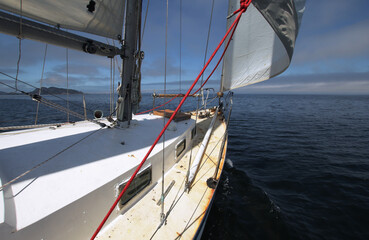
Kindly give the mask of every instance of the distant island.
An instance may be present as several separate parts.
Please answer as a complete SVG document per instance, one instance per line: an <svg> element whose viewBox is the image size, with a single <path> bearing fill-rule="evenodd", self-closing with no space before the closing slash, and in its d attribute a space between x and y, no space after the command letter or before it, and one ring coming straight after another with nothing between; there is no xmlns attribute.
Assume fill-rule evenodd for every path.
<svg viewBox="0 0 369 240"><path fill-rule="evenodd" d="M63 88L49 87L50 88L44 87L42 87L41 90L41 94L44 95L66 95L67 93L67 89ZM0 91L0 95L23 95L23 93L15 92L6 92ZM77 94L83 94L83 92L71 89L68 89L68 94L72 94L70 95ZM39 88L36 88L36 89L28 93L31 94L38 94L39 92Z"/></svg>
<svg viewBox="0 0 369 240"><path fill-rule="evenodd" d="M41 90L41 94L44 95L49 95L47 94L56 95L66 95L68 90L68 94L83 94L83 92L71 89L59 88L53 87L45 88L47 87L42 87ZM33 94L38 94L39 92L39 88L37 88L33 91L28 93Z"/></svg>

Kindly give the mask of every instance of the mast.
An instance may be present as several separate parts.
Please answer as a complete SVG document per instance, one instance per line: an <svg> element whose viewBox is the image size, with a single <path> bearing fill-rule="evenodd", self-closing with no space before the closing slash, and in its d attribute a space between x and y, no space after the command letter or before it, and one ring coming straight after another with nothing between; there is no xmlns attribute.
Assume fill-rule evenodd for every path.
<svg viewBox="0 0 369 240"><path fill-rule="evenodd" d="M136 76L136 56L140 55L137 48L137 44L139 36L139 29L141 17L141 12L142 0L127 0L126 12L125 31L124 41L123 48L125 52L123 58L123 66L122 83L119 90L119 94L117 110L117 118L121 126L124 121L124 125L128 126L132 118L132 114L133 102L136 99L132 99L133 81L137 81L138 76Z"/></svg>

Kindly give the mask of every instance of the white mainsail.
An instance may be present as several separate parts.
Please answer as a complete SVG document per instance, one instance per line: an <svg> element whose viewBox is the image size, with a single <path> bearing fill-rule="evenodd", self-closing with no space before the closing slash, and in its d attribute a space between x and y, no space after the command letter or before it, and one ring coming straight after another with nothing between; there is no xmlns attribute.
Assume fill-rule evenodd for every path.
<svg viewBox="0 0 369 240"><path fill-rule="evenodd" d="M125 0L97 0L93 1L87 0L81 0L77 1L73 0L26 0L22 1L8 0L0 0L0 9L4 10L55 26L94 34L115 39L122 35L122 31L125 5Z"/></svg>
<svg viewBox="0 0 369 240"><path fill-rule="evenodd" d="M224 57L223 73L221 87L221 91L226 91L263 81L282 73L289 66L291 59L295 42L297 35L298 29L304 9L305 4L305 0L292 0L280 1L277 3L265 3L255 0L248 8L246 13L242 16L229 47ZM233 12L239 8L239 0L229 0L229 13ZM228 28L234 20L235 15L228 20ZM274 7L275 5L284 5L286 9Z"/></svg>

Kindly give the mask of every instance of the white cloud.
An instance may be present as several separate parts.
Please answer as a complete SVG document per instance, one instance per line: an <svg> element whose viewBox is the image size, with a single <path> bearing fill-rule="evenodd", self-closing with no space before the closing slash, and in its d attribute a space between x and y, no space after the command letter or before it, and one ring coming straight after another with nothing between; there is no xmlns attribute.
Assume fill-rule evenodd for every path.
<svg viewBox="0 0 369 240"><path fill-rule="evenodd" d="M274 93L283 94L287 93L294 94L360 94L369 95L369 72L364 73L346 73L324 74L298 75L290 76L282 76L266 81L236 90L236 92L255 93Z"/></svg>

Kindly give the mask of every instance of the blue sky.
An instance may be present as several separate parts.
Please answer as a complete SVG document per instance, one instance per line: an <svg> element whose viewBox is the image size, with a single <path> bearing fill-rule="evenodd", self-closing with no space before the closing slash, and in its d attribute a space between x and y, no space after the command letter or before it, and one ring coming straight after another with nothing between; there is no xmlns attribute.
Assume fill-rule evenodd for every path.
<svg viewBox="0 0 369 240"><path fill-rule="evenodd" d="M235 92L254 93L328 94L369 94L369 4L367 0L336 1L320 0L307 0L306 8L291 65L283 74L271 80L239 89ZM182 93L189 83L193 81L203 66L207 33L210 18L211 4L212 0L183 0L182 10L182 68ZM142 82L143 90L149 92L162 89L164 77L165 13L166 1L151 0L142 49L146 53L142 69ZM69 87L87 92L109 92L110 85L110 60L106 58L84 54L80 52L69 50ZM179 9L179 0L171 0L169 4L167 75L168 89L179 89ZM40 82L45 44L23 39L19 79L39 87ZM66 49L49 45L47 54L43 86L49 86L66 87ZM18 43L17 38L1 34L0 39L1 56L0 61L0 70L15 77L18 57ZM215 0L211 35L210 33L209 52L213 50L225 32L226 24L227 1L221 0ZM219 68L212 78L209 86L217 88L221 73ZM13 84L9 79L0 76L1 81ZM119 73L116 69L115 82L119 81ZM1 86L0 91L10 91ZM102 38L98 38L102 41L107 42Z"/></svg>
<svg viewBox="0 0 369 240"><path fill-rule="evenodd" d="M249 87L245 92L288 93L312 93L335 94L369 94L369 2L364 0L343 1L339 0L335 1L326 1L306 0L306 8L291 65L282 75L263 83Z"/></svg>

